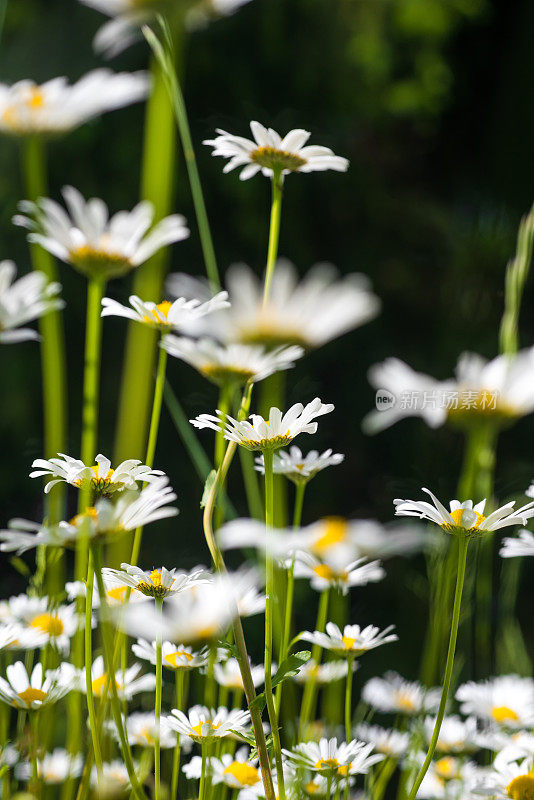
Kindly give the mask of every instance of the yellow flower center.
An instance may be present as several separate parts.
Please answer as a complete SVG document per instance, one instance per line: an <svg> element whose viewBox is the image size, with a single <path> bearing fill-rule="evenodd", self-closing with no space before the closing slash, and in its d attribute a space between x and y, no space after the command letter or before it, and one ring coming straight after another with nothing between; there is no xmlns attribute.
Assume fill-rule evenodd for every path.
<svg viewBox="0 0 534 800"><path fill-rule="evenodd" d="M444 757L435 762L435 766L436 772L439 778L440 778L444 781L448 781L457 776L456 761L450 757Z"/></svg>
<svg viewBox="0 0 534 800"><path fill-rule="evenodd" d="M412 696L406 692L399 691L396 696L396 703L399 708L404 711L410 712L416 709L416 704Z"/></svg>
<svg viewBox="0 0 534 800"><path fill-rule="evenodd" d="M340 767L339 762L336 758L329 759L321 759L315 763L315 769L322 770L336 770Z"/></svg>
<svg viewBox="0 0 534 800"><path fill-rule="evenodd" d="M2 116L3 121L14 130L26 130L28 126L28 121L25 116L24 111L34 112L44 107L44 95L40 86L32 86L28 91L27 95L22 102L22 107L16 104L7 107Z"/></svg>
<svg viewBox="0 0 534 800"><path fill-rule="evenodd" d="M357 639L345 636L344 636L343 635L342 640L344 647L348 650L352 650Z"/></svg>
<svg viewBox="0 0 534 800"><path fill-rule="evenodd" d="M508 797L512 800L534 800L534 774L525 774L517 777L513 779L506 789Z"/></svg>
<svg viewBox="0 0 534 800"><path fill-rule="evenodd" d="M148 313L143 315L143 321L153 325L155 323L160 324L169 324L167 319L169 311L172 305L170 301L165 300L156 305L155 308ZM165 319L161 320L162 315Z"/></svg>
<svg viewBox="0 0 534 800"><path fill-rule="evenodd" d="M155 744L155 741L152 730L148 726L139 731L139 737L145 739L148 744L151 745Z"/></svg>
<svg viewBox="0 0 534 800"><path fill-rule="evenodd" d="M106 593L109 598L116 601L120 603L124 603L126 599L127 594L130 587L124 585L111 588Z"/></svg>
<svg viewBox="0 0 534 800"><path fill-rule="evenodd" d="M42 108L44 104L44 96L42 91L40 87L36 86L31 88L28 98L26 102L28 107L32 109Z"/></svg>
<svg viewBox="0 0 534 800"><path fill-rule="evenodd" d="M307 163L305 159L294 153L277 149L269 146L262 146L251 152L250 157L252 161L265 168L272 169L296 171Z"/></svg>
<svg viewBox="0 0 534 800"><path fill-rule="evenodd" d="M64 626L62 621L58 616L48 613L44 613L37 616L30 622L30 626L48 634L51 637L59 637L64 631Z"/></svg>
<svg viewBox="0 0 534 800"><path fill-rule="evenodd" d="M510 722L517 722L519 718L518 714L512 709L508 707L504 706L499 706L497 707L493 707L491 711L491 715L496 722L503 724Z"/></svg>
<svg viewBox="0 0 534 800"><path fill-rule="evenodd" d="M83 245L69 252L70 261L74 267L84 274L94 277L115 277L125 273L133 267L129 259L121 253L106 249L106 240L103 236L99 247L93 247L89 245Z"/></svg>
<svg viewBox="0 0 534 800"><path fill-rule="evenodd" d="M319 577L324 579L328 581L336 581L334 580L346 581L348 578L348 573L343 571L339 572L335 572L332 568L325 564L319 564L312 569Z"/></svg>
<svg viewBox="0 0 534 800"><path fill-rule="evenodd" d="M466 509L461 508L451 512L456 527L466 527L462 525L462 520L463 514ZM476 516L476 520L475 524L470 526L467 530L476 530L485 519L485 517L474 510L473 512Z"/></svg>
<svg viewBox="0 0 534 800"><path fill-rule="evenodd" d="M18 697L25 703L29 706L34 702L39 701L43 702L48 694L40 689L32 687L28 687L23 691L18 693Z"/></svg>
<svg viewBox="0 0 534 800"><path fill-rule="evenodd" d="M317 793L319 789L319 785L311 781L306 784L305 784L304 788L307 793L311 795L313 795Z"/></svg>
<svg viewBox="0 0 534 800"><path fill-rule="evenodd" d="M234 761L224 770L224 774L232 775L238 782L241 786L252 786L259 782L260 778L257 769L250 764Z"/></svg>
<svg viewBox="0 0 534 800"><path fill-rule="evenodd" d="M179 660L185 658L187 662L191 662L193 660L193 656L189 653L182 650L178 650L173 653L171 653L165 656L165 661L174 667L181 667L186 666L179 662Z"/></svg>
<svg viewBox="0 0 534 800"><path fill-rule="evenodd" d="M214 723L208 720L199 722L196 726L192 726L193 732L200 738L208 736L213 735L218 728L219 728L221 723Z"/></svg>
<svg viewBox="0 0 534 800"><path fill-rule="evenodd" d="M102 675L92 680L92 687L93 695L100 697L102 696L104 689L108 682L108 677L107 673L103 673ZM121 688L116 680L115 682L117 689Z"/></svg>
<svg viewBox="0 0 534 800"><path fill-rule="evenodd" d="M332 548L339 544L343 543L347 537L347 521L341 518L334 517L328 518L323 521L324 532L315 542L312 546L312 551L320 555L326 553Z"/></svg>
<svg viewBox="0 0 534 800"><path fill-rule="evenodd" d="M81 513L74 516L69 522L70 525L77 526L81 525L85 519L88 519L96 522L98 519L98 512L96 508L91 506L86 508L84 512ZM81 484L78 480L77 485Z"/></svg>

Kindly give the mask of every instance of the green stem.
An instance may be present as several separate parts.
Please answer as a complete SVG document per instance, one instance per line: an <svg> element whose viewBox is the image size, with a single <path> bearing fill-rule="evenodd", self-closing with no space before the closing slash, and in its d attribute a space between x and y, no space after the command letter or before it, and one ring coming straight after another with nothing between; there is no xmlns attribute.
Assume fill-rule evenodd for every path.
<svg viewBox="0 0 534 800"><path fill-rule="evenodd" d="M345 735L347 744L352 740L352 696L353 674L353 669L354 657L349 656L347 660L347 666L348 668L346 681L345 700Z"/></svg>
<svg viewBox="0 0 534 800"><path fill-rule="evenodd" d="M425 775L428 769L435 751L446 707L452 675L460 615L462 594L465 576L467 551L469 542L468 536L462 536L459 540L459 544L456 585L448 650L440 702L434 727L426 757L408 796L408 800L414 800Z"/></svg>
<svg viewBox="0 0 534 800"><path fill-rule="evenodd" d="M201 773L199 791L199 800L205 800L205 796L207 764L207 751L208 747L207 742L203 738L201 745L201 752L202 758Z"/></svg>
<svg viewBox="0 0 534 800"><path fill-rule="evenodd" d="M173 755L172 773L171 782L171 798L177 798L178 790L178 784L180 757L180 736L177 732L176 739L176 744L174 748ZM184 680L185 670L180 668L175 670L175 701L177 710L181 710L184 703L183 699L184 693Z"/></svg>
<svg viewBox="0 0 534 800"><path fill-rule="evenodd" d="M303 741L306 733L306 729L314 703L315 695L315 680L311 676L304 688L299 729L299 740ZM315 630L320 632L324 632L327 619L330 590L328 589L321 593L318 608ZM318 664L321 651L320 645L314 644L312 648L311 660Z"/></svg>
<svg viewBox="0 0 534 800"><path fill-rule="evenodd" d="M272 197L270 221L268 251L265 277L263 301L264 305L268 300L273 276L276 264L278 253L281 213L283 190L283 177L280 169L274 170L271 182L272 186Z"/></svg>
<svg viewBox="0 0 534 800"><path fill-rule="evenodd" d="M39 776L38 763L39 731L39 725L38 712L30 712L31 740L31 773L30 790L37 798L41 798L41 781Z"/></svg>
<svg viewBox="0 0 534 800"><path fill-rule="evenodd" d="M99 732L95 710L91 671L92 663L92 605L94 578L94 564L91 555L89 558L87 579L86 586L86 609L84 635L85 637L85 663L86 695L89 721L93 747L94 759L96 766L99 784L101 783L102 777L102 758L100 746Z"/></svg>
<svg viewBox="0 0 534 800"><path fill-rule="evenodd" d="M265 512L266 534L266 599L265 622L265 692L266 704L271 727L271 733L273 741L279 792L280 800L285 800L285 790L282 757L278 721L273 696L271 671L272 667L274 592L274 562L270 553L268 537L270 531L274 525L274 492L273 453L266 449L263 454L265 470Z"/></svg>
<svg viewBox="0 0 534 800"><path fill-rule="evenodd" d="M81 453L81 460L87 465L92 465L96 454L97 442L101 358L102 330L101 303L105 288L105 281L99 278L90 278L88 282L84 366ZM87 505L87 493L80 492L79 512L83 512Z"/></svg>
<svg viewBox="0 0 534 800"><path fill-rule="evenodd" d="M220 389L218 409L222 412L224 420L230 411L230 407L232 396L232 386L227 383ZM217 431L215 439L214 461L215 469L218 470L224 457L225 449L225 440L223 431ZM220 527L224 521L224 509L221 497L215 509L214 519L214 523L216 530ZM224 492L224 482L221 485L221 493Z"/></svg>
<svg viewBox="0 0 534 800"><path fill-rule="evenodd" d="M156 731L154 753L155 785L154 800L160 800L161 784L161 754L160 731L162 696L162 645L161 630L158 630L156 637L156 680L155 703L155 725ZM163 598L155 598L155 606L158 613L162 615Z"/></svg>

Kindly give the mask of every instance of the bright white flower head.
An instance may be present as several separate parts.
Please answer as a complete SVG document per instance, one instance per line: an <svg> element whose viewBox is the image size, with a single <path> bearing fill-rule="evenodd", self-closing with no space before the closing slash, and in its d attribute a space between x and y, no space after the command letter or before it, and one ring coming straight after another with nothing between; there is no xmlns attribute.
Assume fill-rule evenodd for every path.
<svg viewBox="0 0 534 800"><path fill-rule="evenodd" d="M90 781L92 788L98 788L98 793L100 797L110 798L125 794L131 788L127 768L122 760L118 759L110 762L104 762L102 765L102 779L100 779L95 766L92 768Z"/></svg>
<svg viewBox="0 0 534 800"><path fill-rule="evenodd" d="M237 659L231 658L222 664L217 663L213 665L215 679L219 685L234 689L243 690L244 686L240 668ZM254 686L256 687L262 684L264 680L265 673L263 665L251 666L250 669ZM276 672L276 665L273 665L273 672Z"/></svg>
<svg viewBox="0 0 534 800"><path fill-rule="evenodd" d="M239 733L247 733L249 729L250 716L249 712L235 709L229 710L222 706L217 709L209 709L205 706L197 705L190 708L187 715L177 709L172 709L171 713L166 719L168 726L179 733L199 742L206 739L221 738L234 735L232 731Z"/></svg>
<svg viewBox="0 0 534 800"><path fill-rule="evenodd" d="M51 311L62 309L65 305L63 300L58 297L62 287L59 283L49 282L45 274L38 271L34 271L15 281L16 267L12 261L1 261L0 266L0 343L13 343L29 340L35 340L39 338L38 334L32 329L19 327L29 322L36 319Z"/></svg>
<svg viewBox="0 0 534 800"><path fill-rule="evenodd" d="M466 715L473 715L484 722L488 722L512 729L531 728L534 724L534 681L530 678L526 678L515 675L500 676L479 683L468 682L460 686L456 693L456 698L460 703L461 712Z"/></svg>
<svg viewBox="0 0 534 800"><path fill-rule="evenodd" d="M204 568L198 568L188 573L181 571L177 572L176 568L169 570L163 567L146 571L136 567L122 562L120 570L108 568L103 569L103 576L116 579L119 583L133 588L147 596L162 599L199 585L207 583L209 577Z"/></svg>
<svg viewBox="0 0 534 800"><path fill-rule="evenodd" d="M76 188L67 185L63 190L67 211L57 202L49 198L39 198L36 203L28 201L19 202L20 214L13 218L13 223L29 230L28 241L37 243L64 262L70 264L85 275L108 279L122 275L143 263L161 248L186 238L190 234L182 215L172 215L164 218L153 226L154 208L150 202L141 202L131 211L121 211L110 217L108 207L100 198L93 198L86 201Z"/></svg>
<svg viewBox="0 0 534 800"><path fill-rule="evenodd" d="M439 753L458 755L473 751L478 749L477 738L477 722L475 717L469 717L464 720L454 714L450 716L445 716L442 722L437 742L436 749ZM436 719L433 717L429 717L424 720L425 737L429 743L434 729Z"/></svg>
<svg viewBox="0 0 534 800"><path fill-rule="evenodd" d="M529 556L534 556L534 534L524 528L518 532L518 536L514 538L505 537L502 541L502 546L500 550L501 557L506 558Z"/></svg>
<svg viewBox="0 0 534 800"><path fill-rule="evenodd" d="M22 553L29 549L41 545L57 547L73 547L82 538L99 538L106 540L117 538L127 532L161 519L172 517L178 515L178 510L166 504L175 501L176 497L165 476L152 482L139 492L129 490L119 494L115 503L107 499L97 500L94 507L87 508L85 512L77 515L69 522L64 521L53 527L49 527L19 519L10 520L10 529L0 531L0 551L16 551ZM124 589L124 585L115 584L111 588ZM115 596L116 601L122 599Z"/></svg>
<svg viewBox="0 0 534 800"><path fill-rule="evenodd" d="M56 748L53 752L47 753L37 761L38 776L46 785L56 785L61 784L69 778L76 778L80 776L82 772L84 761L82 754L73 755L68 753L64 748ZM16 770L16 775L19 780L29 780L31 777L31 767L29 763L19 764Z"/></svg>
<svg viewBox="0 0 534 800"><path fill-rule="evenodd" d="M0 84L0 132L16 136L57 135L69 132L87 121L104 113L143 100L149 92L149 81L147 73L113 73L106 69L97 69L88 73L73 85L69 85L65 77L56 78L39 85L30 80L22 80L12 85Z"/></svg>
<svg viewBox="0 0 534 800"><path fill-rule="evenodd" d="M391 633L395 626L389 626L382 631L375 626L369 625L362 629L359 625L346 625L342 631L336 624L329 621L326 625L326 633L304 631L299 638L346 656L358 657L373 649L387 643L397 641L398 635Z"/></svg>
<svg viewBox="0 0 534 800"><path fill-rule="evenodd" d="M175 644L166 640L162 644L162 665L173 670L181 669L188 670L205 666L208 662L209 652L207 647L196 653L191 647L180 644ZM156 641L149 642L143 639L138 639L138 641L132 645L132 651L139 658L148 661L155 666L157 662Z"/></svg>
<svg viewBox="0 0 534 800"><path fill-rule="evenodd" d="M79 622L74 604L53 606L48 597L32 597L23 594L10 598L10 608L13 615L23 627L20 633L20 643L29 648L34 638L34 647L40 647L48 643L64 653L68 653L70 648L70 639L79 627Z"/></svg>
<svg viewBox="0 0 534 800"><path fill-rule="evenodd" d="M209 761L209 768L212 780L214 785L222 783L236 790L254 787L262 780L257 765L257 759L249 759L249 751L247 747L240 747L235 754L225 753L219 758L212 757ZM188 764L184 765L183 770L188 780L201 778L202 760L201 756L194 756Z"/></svg>
<svg viewBox="0 0 534 800"><path fill-rule="evenodd" d="M297 551L294 567L294 574L296 578L308 578L312 588L320 592L325 591L333 587L341 590L343 594L347 594L350 588L364 585L382 580L386 574L378 561L366 563L364 559L359 559L348 564L342 569L330 566L328 562L318 559L311 554L301 551Z"/></svg>
<svg viewBox="0 0 534 800"><path fill-rule="evenodd" d="M348 662L346 659L326 662L322 664L318 664L311 658L300 668L297 674L293 676L293 680L301 684L306 683L311 680L318 685L323 685L334 682L346 677L348 672ZM356 664L353 662L352 668L356 669Z"/></svg>
<svg viewBox="0 0 534 800"><path fill-rule="evenodd" d="M319 472L332 465L338 465L343 462L345 456L341 454L334 454L330 448L321 454L315 450L309 451L307 455L303 457L302 450L293 444L288 452L281 450L274 455L273 462L273 470L275 474L282 474L297 484L306 483ZM255 469L263 474L265 470L263 456L261 455L255 458Z"/></svg>
<svg viewBox="0 0 534 800"><path fill-rule="evenodd" d="M398 759L405 754L408 749L410 742L410 733L390 729L386 729L376 725L359 724L356 729L355 732L359 739L373 744L375 751L391 758Z"/></svg>
<svg viewBox="0 0 534 800"><path fill-rule="evenodd" d="M418 791L417 796L425 800L464 800L468 798L474 798L478 796L475 790L476 783L479 778L481 770L474 762L466 761L447 755L436 760L431 763ZM424 760L424 753L418 753L413 760L419 768Z"/></svg>
<svg viewBox="0 0 534 800"><path fill-rule="evenodd" d="M317 417L331 412L334 408L334 404L323 404L318 397L304 407L301 403L294 404L284 415L276 406L270 409L268 421L264 419L261 415L253 414L249 417L252 421L239 421L217 410L217 416L203 414L190 421L197 428L209 428L222 433L227 440L233 441L249 450L264 450L272 452L286 445L301 433L315 433L317 429L317 422L312 421Z"/></svg>
<svg viewBox="0 0 534 800"><path fill-rule="evenodd" d="M495 758L491 771L482 776L479 780L475 782L474 791L478 796L482 795L490 797L494 800L529 800L534 794L534 784L533 761L532 757L525 758L521 752L512 746L501 751Z"/></svg>
<svg viewBox="0 0 534 800"><path fill-rule="evenodd" d="M403 418L415 416L423 418L430 427L437 427L448 421L460 425L470 424L471 420L478 418L493 418L498 422L506 422L534 412L534 347L520 351L515 355L501 355L489 361L476 354L466 352L459 357L455 372L455 378L447 381L437 381L429 376L415 372L406 364L398 359L392 358L372 367L369 373L369 381L377 391L377 398L382 394L387 401L364 419L364 428L370 433L378 432Z"/></svg>
<svg viewBox="0 0 534 800"><path fill-rule="evenodd" d="M217 138L202 142L213 148L212 156L221 156L229 160L222 171L227 173L238 167L243 167L240 173L240 179L245 180L252 177L261 171L266 177L286 175L292 172L306 172L332 170L344 172L348 169L349 163L347 159L335 155L329 148L315 145L305 146L311 133L301 129L293 129L283 138L273 129L268 129L256 121L251 121L250 126L254 140L230 134L221 129L217 129Z"/></svg>
<svg viewBox="0 0 534 800"><path fill-rule="evenodd" d="M440 689L425 689L420 683L406 680L396 673L391 671L382 678L374 677L369 680L363 688L362 697L367 704L384 713L415 715L437 711L441 693Z"/></svg>
<svg viewBox="0 0 534 800"><path fill-rule="evenodd" d="M103 308L101 316L117 316L127 318L163 332L190 326L197 320L209 314L229 306L227 292L223 290L204 303L196 299L187 300L181 297L172 302L166 300L157 304L153 302L143 301L135 295L129 296L130 308L108 297L103 298L102 303Z"/></svg>
<svg viewBox="0 0 534 800"><path fill-rule="evenodd" d="M59 458L53 458L49 460L37 459L32 464L34 471L30 473L30 477L35 478L49 475L53 478L44 486L47 494L56 483L65 482L78 488L91 490L95 497L107 496L125 489L137 489L139 483L158 480L164 473L159 470L154 470L137 460L131 459L120 463L115 469L111 469L111 461L102 454L96 456L94 466L86 466L82 461L61 453Z"/></svg>
<svg viewBox="0 0 534 800"><path fill-rule="evenodd" d="M12 621L7 622L2 622L0 625L0 651L6 649L15 649L21 645L20 640L22 631L19 625Z"/></svg>
<svg viewBox="0 0 534 800"><path fill-rule="evenodd" d="M115 681L119 698L129 700L137 694L144 692L150 692L154 691L156 683L156 679L154 674L139 675L142 668L141 664L136 663L124 670L118 669L115 674ZM98 656L94 661L91 668L92 689L94 697L101 697L109 681L108 674L105 669L104 660L102 656ZM83 679L80 684L81 690L85 693L87 688Z"/></svg>
<svg viewBox="0 0 534 800"><path fill-rule="evenodd" d="M295 361L304 355L304 350L296 345L266 350L263 346L234 343L220 344L208 338L196 340L168 335L163 338L162 345L168 353L190 364L209 380L220 386L231 384L241 385L258 382L275 373L295 366Z"/></svg>
<svg viewBox="0 0 534 800"><path fill-rule="evenodd" d="M55 702L68 693L73 687L72 679L75 671L71 664L63 664L57 670L49 671L43 676L42 664L38 662L29 676L23 662L19 661L6 667L6 678L0 676L0 700L19 709L37 710L44 706Z"/></svg>
<svg viewBox="0 0 534 800"><path fill-rule="evenodd" d="M534 516L534 501L527 504L516 510L514 501L508 503L494 511L486 517L483 515L486 499L474 506L472 499L461 503L457 500L450 501L450 513L428 489L422 488L433 500L433 505L425 501L415 501L398 499L394 500L395 514L401 516L415 516L435 523L448 533L459 535L474 536L507 527L521 524L525 525L527 520Z"/></svg>
<svg viewBox="0 0 534 800"><path fill-rule="evenodd" d="M228 271L226 281L231 304L230 309L201 321L195 333L206 333L222 341L264 345L270 348L290 344L300 345L306 349L316 348L368 322L377 315L380 305L378 298L373 294L368 278L360 274L350 274L340 278L335 268L328 264L317 264L301 280L293 264L281 259L275 269L268 299L265 303L263 282L250 268L242 264L233 265Z"/></svg>
<svg viewBox="0 0 534 800"><path fill-rule="evenodd" d="M130 745L153 748L155 744L157 733L156 719L154 713L148 712L138 712L128 716L125 721L127 734ZM173 748L176 744L177 737L175 732L169 729L165 723L159 725L159 739L161 748L166 749ZM115 724L111 724L110 729L115 739L119 740Z"/></svg>
<svg viewBox="0 0 534 800"><path fill-rule="evenodd" d="M383 754L371 754L374 745L355 740L348 743L342 742L338 745L337 738L328 739L323 738L318 742L310 742L297 744L291 751L283 750L286 756L300 766L317 771L325 775L332 775L336 778L342 779L355 774L366 774L369 768L383 759Z"/></svg>

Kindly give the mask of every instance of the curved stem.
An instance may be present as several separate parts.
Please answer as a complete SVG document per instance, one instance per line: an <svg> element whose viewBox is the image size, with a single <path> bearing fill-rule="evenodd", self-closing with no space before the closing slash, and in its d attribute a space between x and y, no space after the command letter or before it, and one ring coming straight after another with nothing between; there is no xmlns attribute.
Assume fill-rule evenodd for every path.
<svg viewBox="0 0 534 800"><path fill-rule="evenodd" d="M460 615L461 603L465 574L467 550L469 541L468 537L462 536L459 541L456 587L454 601L448 650L440 702L434 727L427 754L410 792L407 800L414 800L418 790L428 769L435 751L446 707L453 669L456 644Z"/></svg>
<svg viewBox="0 0 534 800"><path fill-rule="evenodd" d="M264 305L268 300L273 276L276 264L278 253L283 187L283 177L280 170L274 170L272 178L272 197L270 221L268 251L265 277L263 301Z"/></svg>

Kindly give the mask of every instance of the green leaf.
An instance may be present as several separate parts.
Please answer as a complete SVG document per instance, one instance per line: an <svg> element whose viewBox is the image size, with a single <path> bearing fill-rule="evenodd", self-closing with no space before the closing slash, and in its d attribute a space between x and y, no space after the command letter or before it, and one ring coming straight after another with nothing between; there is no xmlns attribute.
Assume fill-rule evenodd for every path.
<svg viewBox="0 0 534 800"><path fill-rule="evenodd" d="M264 691L263 693L258 694L250 704L250 708L258 708L261 713L265 707L266 703L266 697Z"/></svg>
<svg viewBox="0 0 534 800"><path fill-rule="evenodd" d="M299 673L301 669L311 657L311 651L300 651L293 654L283 661L279 667L272 680L272 684L273 688L288 678L293 677Z"/></svg>
<svg viewBox="0 0 534 800"><path fill-rule="evenodd" d="M205 483L202 497L200 505L201 509L205 507L210 493L214 484L217 475L217 471L213 468L208 475Z"/></svg>
<svg viewBox="0 0 534 800"><path fill-rule="evenodd" d="M22 575L26 577L31 575L31 571L24 561L20 558L16 556L9 559L10 563L16 571L17 571Z"/></svg>

